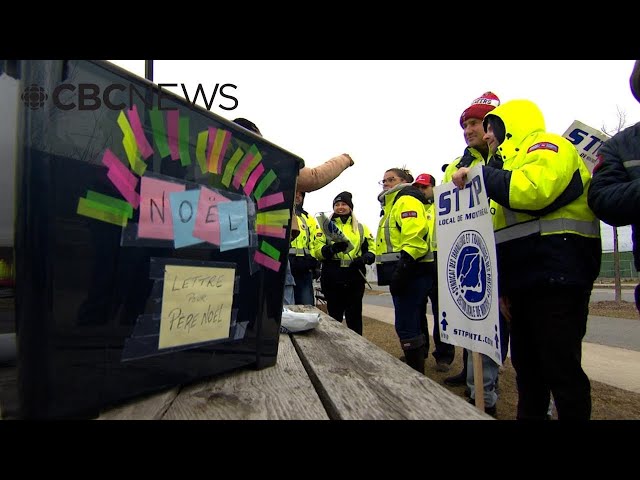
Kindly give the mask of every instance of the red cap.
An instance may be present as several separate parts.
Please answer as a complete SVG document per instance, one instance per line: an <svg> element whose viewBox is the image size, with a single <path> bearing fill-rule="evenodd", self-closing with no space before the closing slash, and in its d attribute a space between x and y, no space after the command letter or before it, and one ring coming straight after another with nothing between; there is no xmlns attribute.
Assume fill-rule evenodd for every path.
<svg viewBox="0 0 640 480"><path fill-rule="evenodd" d="M475 99L472 103L462 114L460 118L460 122L461 128L465 121L471 118L475 118L483 121L485 115L501 104L500 100L493 92L485 92L479 97Z"/></svg>
<svg viewBox="0 0 640 480"><path fill-rule="evenodd" d="M418 184L426 186L435 186L435 181L434 177L429 174L425 173L422 173L417 177L413 184Z"/></svg>

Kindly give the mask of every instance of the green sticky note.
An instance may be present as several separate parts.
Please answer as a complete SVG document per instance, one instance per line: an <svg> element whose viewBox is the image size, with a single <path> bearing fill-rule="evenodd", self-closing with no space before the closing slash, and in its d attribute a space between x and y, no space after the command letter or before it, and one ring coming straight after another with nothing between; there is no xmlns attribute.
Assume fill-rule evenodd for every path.
<svg viewBox="0 0 640 480"><path fill-rule="evenodd" d="M259 183L254 192L254 196L256 199L260 199L264 193L269 187L277 178L276 173L271 169L267 174Z"/></svg>
<svg viewBox="0 0 640 480"><path fill-rule="evenodd" d="M234 153L225 168L222 180L223 186L229 187L233 174L237 166L244 155L243 149L238 148Z"/></svg>
<svg viewBox="0 0 640 480"><path fill-rule="evenodd" d="M208 131L206 130L198 133L197 139L196 150L196 158L199 165L203 174L207 172L206 149L208 138Z"/></svg>
<svg viewBox="0 0 640 480"><path fill-rule="evenodd" d="M156 109L148 111L151 122L154 140L156 146L162 158L169 156L170 152L167 141L167 135L163 117L163 112Z"/></svg>
<svg viewBox="0 0 640 480"><path fill-rule="evenodd" d="M132 205L125 201L89 190L88 189L86 197L88 200L108 206L118 211L120 211L130 219L132 218L133 213L133 209Z"/></svg>
<svg viewBox="0 0 640 480"><path fill-rule="evenodd" d="M279 260L280 256L280 251L266 241L263 240L261 243L260 250L275 260Z"/></svg>

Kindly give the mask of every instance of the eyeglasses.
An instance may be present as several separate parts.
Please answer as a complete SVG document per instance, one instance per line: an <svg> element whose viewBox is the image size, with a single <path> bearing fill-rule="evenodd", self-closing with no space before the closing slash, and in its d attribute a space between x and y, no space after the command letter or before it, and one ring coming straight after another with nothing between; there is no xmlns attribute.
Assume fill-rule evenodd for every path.
<svg viewBox="0 0 640 480"><path fill-rule="evenodd" d="M386 183L390 183L396 180L398 178L396 177L391 177L384 179L378 182L379 185L385 185Z"/></svg>

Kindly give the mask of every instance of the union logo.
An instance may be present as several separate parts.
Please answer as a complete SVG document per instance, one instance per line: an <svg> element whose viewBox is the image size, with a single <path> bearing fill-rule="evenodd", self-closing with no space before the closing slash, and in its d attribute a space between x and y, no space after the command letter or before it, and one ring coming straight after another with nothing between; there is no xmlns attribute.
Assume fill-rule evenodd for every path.
<svg viewBox="0 0 640 480"><path fill-rule="evenodd" d="M488 248L481 234L474 230L466 230L459 235L451 248L447 262L447 284L453 299L462 313L471 320L482 320L488 316L491 306L493 279L491 262Z"/></svg>

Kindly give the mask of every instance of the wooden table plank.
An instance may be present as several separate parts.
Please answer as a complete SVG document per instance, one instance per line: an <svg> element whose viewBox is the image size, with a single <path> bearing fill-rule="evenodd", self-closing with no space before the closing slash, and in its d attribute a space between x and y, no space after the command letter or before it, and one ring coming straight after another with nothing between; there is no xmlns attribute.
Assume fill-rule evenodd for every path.
<svg viewBox="0 0 640 480"><path fill-rule="evenodd" d="M297 420L316 419L327 420L328 416L294 348L289 335L280 333L277 361L275 366L259 370L241 370L228 373L214 379L192 385L183 389L164 415L162 419L199 420Z"/></svg>
<svg viewBox="0 0 640 480"><path fill-rule="evenodd" d="M168 408L177 396L179 391L179 387L175 387L170 390L151 395L142 399L138 398L123 405L113 408L101 413L97 420L160 420Z"/></svg>
<svg viewBox="0 0 640 480"><path fill-rule="evenodd" d="M331 419L376 419L491 420L492 418L427 377L418 373L402 362L325 314L314 306L288 306L291 310L301 312L314 312L322 314L320 324L313 330L292 335L292 339L329 414Z"/></svg>

